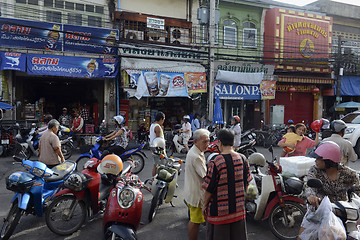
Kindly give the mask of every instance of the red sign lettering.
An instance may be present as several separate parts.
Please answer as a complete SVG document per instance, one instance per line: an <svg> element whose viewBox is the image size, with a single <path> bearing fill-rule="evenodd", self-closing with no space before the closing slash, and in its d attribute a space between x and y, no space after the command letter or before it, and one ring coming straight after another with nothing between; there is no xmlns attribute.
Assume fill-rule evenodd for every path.
<svg viewBox="0 0 360 240"><path fill-rule="evenodd" d="M20 26L12 25L3 24L1 29L3 32L7 32L17 34L17 33L22 34L26 34L27 36L30 32L31 28L29 27Z"/></svg>

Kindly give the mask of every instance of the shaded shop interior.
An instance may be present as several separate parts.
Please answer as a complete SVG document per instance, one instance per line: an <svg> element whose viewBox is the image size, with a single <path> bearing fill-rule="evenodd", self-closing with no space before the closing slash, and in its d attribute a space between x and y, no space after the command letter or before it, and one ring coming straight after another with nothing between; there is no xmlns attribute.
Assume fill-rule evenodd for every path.
<svg viewBox="0 0 360 240"><path fill-rule="evenodd" d="M31 76L21 72L16 72L15 85L15 96L18 106L16 114L17 119L34 119L41 120L45 114L51 114L57 118L62 112L62 108L65 107L68 109L68 113L73 115L73 109L78 109L79 106L88 108L90 115L90 123L97 125L104 117L104 79L77 78L48 76ZM33 113L30 109L34 109Z"/></svg>

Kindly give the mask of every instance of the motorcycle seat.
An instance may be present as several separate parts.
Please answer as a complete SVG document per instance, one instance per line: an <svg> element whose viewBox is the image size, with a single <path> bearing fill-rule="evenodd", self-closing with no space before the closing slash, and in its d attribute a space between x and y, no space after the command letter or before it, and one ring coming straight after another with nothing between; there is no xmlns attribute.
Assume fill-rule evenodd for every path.
<svg viewBox="0 0 360 240"><path fill-rule="evenodd" d="M127 151L132 149L136 149L142 145L140 144L128 144L125 150Z"/></svg>
<svg viewBox="0 0 360 240"><path fill-rule="evenodd" d="M50 182L54 182L59 181L63 179L68 175L74 171L72 170L76 167L76 163L72 161L65 161L65 162L55 166L51 169L54 173L51 177L45 178L45 182L49 183Z"/></svg>

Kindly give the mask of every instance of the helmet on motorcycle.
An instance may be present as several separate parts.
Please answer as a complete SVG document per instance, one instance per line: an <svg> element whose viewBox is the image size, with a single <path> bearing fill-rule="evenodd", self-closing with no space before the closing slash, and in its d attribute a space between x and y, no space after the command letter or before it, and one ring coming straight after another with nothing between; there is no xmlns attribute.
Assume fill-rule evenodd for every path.
<svg viewBox="0 0 360 240"><path fill-rule="evenodd" d="M323 121L321 129L324 129L322 130L326 129L330 129L330 124L329 120L328 120L324 118L322 118L322 122Z"/></svg>
<svg viewBox="0 0 360 240"><path fill-rule="evenodd" d="M344 129L348 128L347 127L346 123L342 120L335 120L331 122L330 127L333 133L339 133Z"/></svg>
<svg viewBox="0 0 360 240"><path fill-rule="evenodd" d="M125 118L123 116L119 115L115 116L113 118L117 124L118 123L120 125L125 123Z"/></svg>
<svg viewBox="0 0 360 240"><path fill-rule="evenodd" d="M256 152L256 153L251 154L248 158L249 164L251 165L255 165L263 167L266 165L266 160L263 154L259 153Z"/></svg>
<svg viewBox="0 0 360 240"><path fill-rule="evenodd" d="M186 115L182 118L185 120L190 121L190 116L188 115Z"/></svg>
<svg viewBox="0 0 360 240"><path fill-rule="evenodd" d="M342 155L341 154L340 148L335 142L331 141L327 141L320 143L316 149L312 152L310 154L311 157L316 158L323 158L325 161L326 159L330 160L335 163L340 163Z"/></svg>
<svg viewBox="0 0 360 240"><path fill-rule="evenodd" d="M236 115L235 116L234 115L232 119L235 120L235 124L241 123L240 122L240 117Z"/></svg>
<svg viewBox="0 0 360 240"><path fill-rule="evenodd" d="M87 187L88 181L87 177L81 172L76 172L72 174L64 181L64 186L69 189L76 192L82 191L83 189Z"/></svg>
<svg viewBox="0 0 360 240"><path fill-rule="evenodd" d="M108 174L117 175L122 171L123 167L123 163L120 157L114 154L109 154L111 155L107 155L102 159L100 164L98 165L97 170L100 174Z"/></svg>
<svg viewBox="0 0 360 240"><path fill-rule="evenodd" d="M165 140L163 138L159 137L155 138L152 142L152 145L151 146L155 149L153 150L155 154L160 154L164 152L162 151L164 151L166 147Z"/></svg>

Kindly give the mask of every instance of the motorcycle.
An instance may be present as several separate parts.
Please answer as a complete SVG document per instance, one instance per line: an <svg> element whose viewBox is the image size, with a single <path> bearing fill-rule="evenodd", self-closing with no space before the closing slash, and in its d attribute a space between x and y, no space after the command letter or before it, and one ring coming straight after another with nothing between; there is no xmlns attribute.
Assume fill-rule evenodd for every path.
<svg viewBox="0 0 360 240"><path fill-rule="evenodd" d="M168 156L172 156L174 152L185 154L187 153L185 146L183 144L181 134L178 130L181 128L181 125L177 124L172 132L172 133L167 136L166 147L166 153ZM189 150L193 145L194 143L192 138L189 139L188 144Z"/></svg>
<svg viewBox="0 0 360 240"><path fill-rule="evenodd" d="M54 199L49 206L45 216L46 223L51 231L59 235L69 235L80 229L86 219L93 219L100 215L104 211L110 191L116 184L116 176L112 174L101 174L97 172L97 168L101 161L100 159L92 158L86 163L83 171L73 173L64 184L65 188L56 194ZM127 171L130 169L131 163L124 163L123 171Z"/></svg>
<svg viewBox="0 0 360 240"><path fill-rule="evenodd" d="M62 153L65 159L69 159L72 155L74 147L74 143L71 135L71 131L70 128L60 125L60 128L58 134L60 140Z"/></svg>
<svg viewBox="0 0 360 240"><path fill-rule="evenodd" d="M38 216L42 216L44 211L44 207L53 197L58 191L64 180L76 169L76 164L71 161L67 161L54 167L55 168L50 169L43 163L38 161L22 160L18 157L14 156L15 161L22 161L22 166L29 172L15 172L6 178L6 188L16 193L11 202L10 210L4 221L1 231L1 239L6 240L10 238L23 214L32 214Z"/></svg>
<svg viewBox="0 0 360 240"><path fill-rule="evenodd" d="M123 161L131 160L134 164L134 168L132 170L133 173L137 174L141 172L144 167L145 163L145 159L147 158L145 154L142 150L143 149L145 145L141 143L140 147L139 145L131 145L133 146L128 145L125 152L121 155L119 156L122 160ZM78 156L76 162L78 165L78 170L80 171L83 169L84 163L88 161L89 159L94 158L101 159L102 155L101 148L104 142L102 137L100 135L96 140L94 145L91 147L90 151L82 154Z"/></svg>
<svg viewBox="0 0 360 240"><path fill-rule="evenodd" d="M359 224L360 217L359 216L360 202L360 198L357 194L353 193L357 190L355 186L347 190L348 201L338 201L334 203L331 203L333 211L337 217L341 220L346 230L347 239L360 239L360 233L358 229L360 225ZM323 184L321 180L314 178L307 180L307 186L314 188L322 188Z"/></svg>
<svg viewBox="0 0 360 240"><path fill-rule="evenodd" d="M116 185L112 190L108 200L103 219L103 225L105 240L118 239L137 239L136 235L136 231L139 227L142 213L143 199L143 195L140 190L143 188L150 191L141 181L137 175L129 174L126 175L122 174Z"/></svg>
<svg viewBox="0 0 360 240"><path fill-rule="evenodd" d="M300 195L303 189L303 182L296 178L289 178L285 180L281 177L282 167L277 162L273 155L273 150L271 146L269 149L272 155L272 161L265 161L268 165L268 175L262 173L259 169L259 167L264 167L266 163L260 165L251 161L251 157L249 160L250 166L254 166L254 169L251 173L253 177L253 181L249 183L255 188L259 195L253 199L247 199L245 206L246 213L256 221L268 219L269 226L273 234L280 239L286 240L297 239L302 220L306 212L303 206L306 203L297 195Z"/></svg>
<svg viewBox="0 0 360 240"><path fill-rule="evenodd" d="M140 144L145 144L145 147L148 148L149 148L149 132L150 131L146 130L145 124L144 123L140 125L137 132L137 142Z"/></svg>
<svg viewBox="0 0 360 240"><path fill-rule="evenodd" d="M151 191L153 197L151 201L151 204L148 217L149 222L151 222L155 216L159 207L164 203L170 203L173 207L172 200L175 195L175 191L177 187L177 178L181 171L181 165L184 161L178 158L167 157L163 152L164 151L153 151L154 157L158 159L159 164L157 165L156 174L152 178L145 181L145 185L149 182L152 182Z"/></svg>

